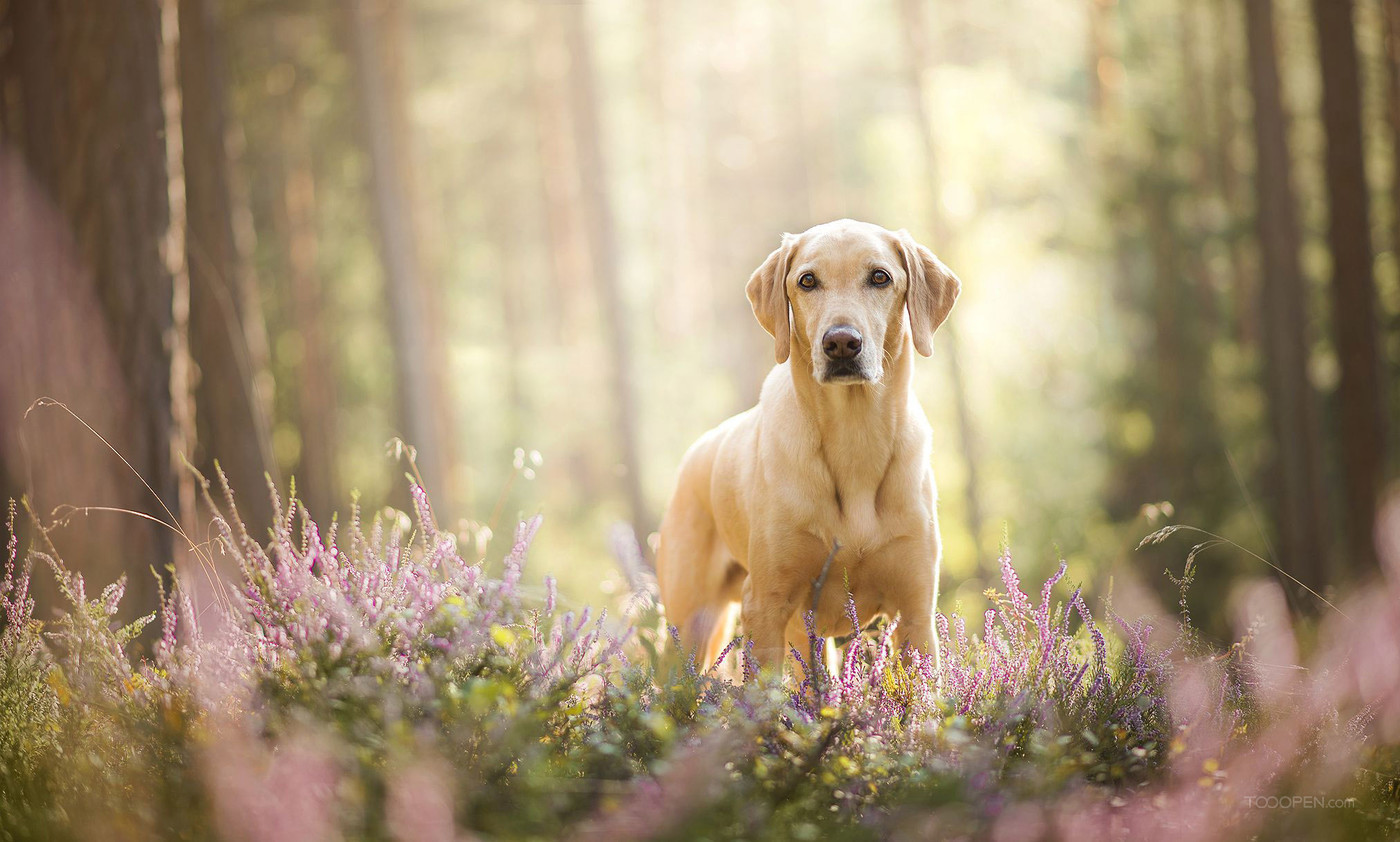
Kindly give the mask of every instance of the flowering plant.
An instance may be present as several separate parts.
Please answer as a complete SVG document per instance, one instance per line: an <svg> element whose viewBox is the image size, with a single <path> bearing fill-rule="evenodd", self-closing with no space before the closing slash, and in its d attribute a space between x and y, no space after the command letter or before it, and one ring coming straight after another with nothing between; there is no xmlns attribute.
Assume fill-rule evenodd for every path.
<svg viewBox="0 0 1400 842"><path fill-rule="evenodd" d="M1394 750L1400 731L1400 598L1376 589L1326 641L1313 680L1269 678L1255 650L1278 658L1286 621L1223 653L1205 650L1183 620L1173 648L1155 647L1147 620L1096 619L1080 588L1067 589L1064 563L1031 600L1007 552L998 559L1004 593L991 591L979 634L958 614L937 617L943 660L894 651L891 624L846 642L835 670L823 658L793 652L802 667L786 681L758 671L742 638L713 666L680 657L643 599L628 623L561 608L551 579L529 588L523 574L539 518L521 523L498 566L462 555L464 543L437 525L426 491L412 486L413 513L352 514L322 529L296 500L274 496L275 519L264 543L241 523L228 490L214 517L217 550L236 570L232 585L201 594L187 577L176 577L156 614L121 622L122 580L90 599L84 578L65 566L39 527L34 547L21 555L11 505L5 575L0 585L0 838L454 839L459 838L875 838L1012 834L1013 838L1119 835L1230 839L1242 833L1384 833L1396 828ZM37 564L50 569L68 606L53 623L37 622L29 582ZM1299 794L1351 805L1334 809L1260 809ZM154 621L160 630L144 656L138 653L143 628Z"/></svg>

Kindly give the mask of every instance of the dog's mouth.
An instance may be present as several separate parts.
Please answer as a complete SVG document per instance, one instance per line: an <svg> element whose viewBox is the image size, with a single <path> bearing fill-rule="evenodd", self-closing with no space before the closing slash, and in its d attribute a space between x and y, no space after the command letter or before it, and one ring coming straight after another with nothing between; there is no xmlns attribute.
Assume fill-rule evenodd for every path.
<svg viewBox="0 0 1400 842"><path fill-rule="evenodd" d="M855 359L839 359L827 361L821 373L821 382L831 384L846 384L867 383L872 379L864 367Z"/></svg>

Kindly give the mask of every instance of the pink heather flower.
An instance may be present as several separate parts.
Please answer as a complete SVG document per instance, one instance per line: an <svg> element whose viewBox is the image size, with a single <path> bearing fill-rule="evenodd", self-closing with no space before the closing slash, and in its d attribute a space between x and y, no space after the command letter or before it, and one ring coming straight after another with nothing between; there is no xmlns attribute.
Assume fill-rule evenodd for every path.
<svg viewBox="0 0 1400 842"><path fill-rule="evenodd" d="M1008 592L1008 597L1019 620L1031 617L1031 607L1028 598L1021 589L1018 575L1012 564L1010 553L1008 549L1004 549L999 560L1002 580Z"/></svg>
<svg viewBox="0 0 1400 842"><path fill-rule="evenodd" d="M758 678L760 670L753 651L755 645L751 637L745 640L741 659L742 673L742 679L745 684L752 682Z"/></svg>
<svg viewBox="0 0 1400 842"><path fill-rule="evenodd" d="M738 645L743 638L741 637L735 637L723 648L713 663L708 671L712 673L717 672L731 652L735 650Z"/></svg>
<svg viewBox="0 0 1400 842"><path fill-rule="evenodd" d="M414 483L410 485L410 491L419 524L423 531L426 541L431 544L436 542L438 531L426 491L421 485Z"/></svg>
<svg viewBox="0 0 1400 842"><path fill-rule="evenodd" d="M1089 632L1094 643L1095 651L1095 678L1090 692L1091 696L1098 696L1107 685L1107 645L1104 637L1095 624L1082 597L1076 597L1074 606Z"/></svg>
<svg viewBox="0 0 1400 842"><path fill-rule="evenodd" d="M511 591L520 580L529 547L542 522L542 517L537 515L519 524L516 531L514 544L504 563L505 572L503 578L503 583L507 591Z"/></svg>
<svg viewBox="0 0 1400 842"><path fill-rule="evenodd" d="M1067 571L1067 561L1061 560L1057 570L1044 584L1041 591L1041 600L1034 616L1040 635L1044 654L1047 655L1052 635L1052 631L1050 627L1050 600L1053 587L1060 581Z"/></svg>

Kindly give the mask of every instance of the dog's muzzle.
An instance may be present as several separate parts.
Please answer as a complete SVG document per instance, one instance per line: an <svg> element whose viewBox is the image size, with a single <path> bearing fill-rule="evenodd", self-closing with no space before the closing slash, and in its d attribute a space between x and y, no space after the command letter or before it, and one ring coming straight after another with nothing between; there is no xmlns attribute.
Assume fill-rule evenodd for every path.
<svg viewBox="0 0 1400 842"><path fill-rule="evenodd" d="M861 361L861 352L863 345L863 338L858 330L849 325L837 325L827 330L822 336L822 348L826 361L820 380L829 383L844 383L867 382L870 378Z"/></svg>

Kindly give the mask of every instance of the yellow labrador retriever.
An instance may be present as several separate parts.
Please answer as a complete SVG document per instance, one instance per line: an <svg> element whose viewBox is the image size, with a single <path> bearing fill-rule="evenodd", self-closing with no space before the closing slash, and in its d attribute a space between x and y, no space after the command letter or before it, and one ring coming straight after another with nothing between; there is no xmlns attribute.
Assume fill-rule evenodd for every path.
<svg viewBox="0 0 1400 842"><path fill-rule="evenodd" d="M817 593L816 630L825 637L853 632L844 608L849 587L862 625L877 615L899 615L898 640L939 657L932 621L938 591L940 548L930 456L931 429L911 388L914 351L929 357L933 333L948 315L960 291L960 280L927 248L914 242L908 233L843 219L785 237L748 281L747 294L758 322L775 338L777 363L765 380L758 405L704 434L684 456L674 496L661 526L656 569L665 615L706 667L713 662L732 631L733 607L742 604L742 623L762 666L781 669L787 645L807 652L803 619ZM828 566L827 587L813 587Z"/></svg>

